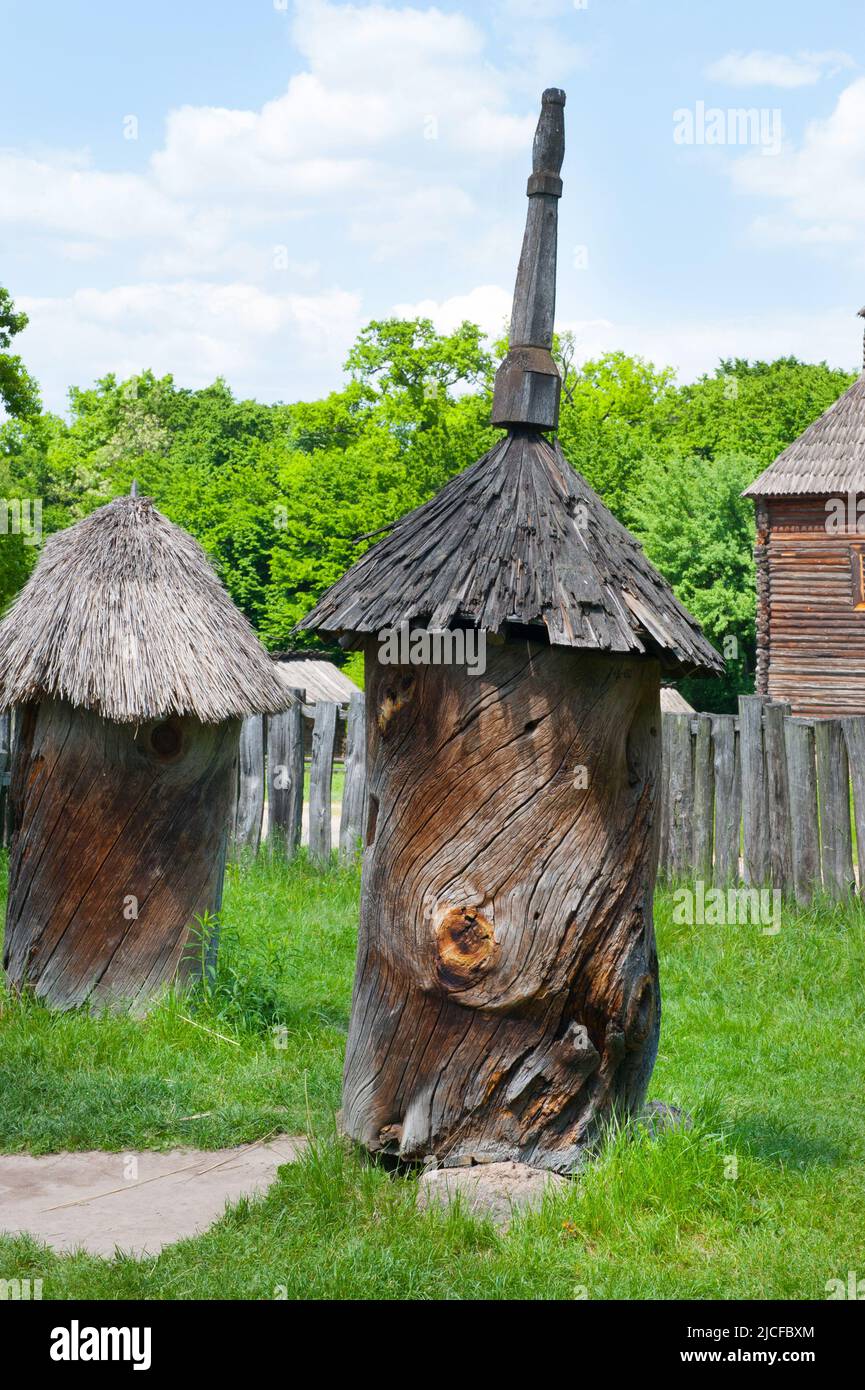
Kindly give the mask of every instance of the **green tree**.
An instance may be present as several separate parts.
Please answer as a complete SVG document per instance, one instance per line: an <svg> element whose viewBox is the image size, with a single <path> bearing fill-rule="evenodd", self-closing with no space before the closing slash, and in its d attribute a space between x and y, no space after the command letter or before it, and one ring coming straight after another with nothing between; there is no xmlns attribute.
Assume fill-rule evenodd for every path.
<svg viewBox="0 0 865 1390"><path fill-rule="evenodd" d="M698 382L680 387L665 404L664 432L673 452L691 453L708 458L733 451L748 455L755 461L755 474L765 467L813 421L819 417L855 379L853 374L829 368L825 363L805 364L790 356L770 362L731 359L720 362L713 375L704 375Z"/></svg>
<svg viewBox="0 0 865 1390"><path fill-rule="evenodd" d="M648 462L664 449L662 425L676 395L672 368L656 369L653 364L621 352L612 352L585 363L579 370L568 372L564 385L559 434L562 449L572 466L583 475L619 519L630 525L633 501ZM567 368L573 346L568 335L563 335L557 353Z"/></svg>
<svg viewBox="0 0 865 1390"><path fill-rule="evenodd" d="M40 408L38 385L26 370L20 357L8 351L14 338L28 325L28 316L22 311L16 311L8 290L0 286L0 404L10 416L23 418L37 413Z"/></svg>
<svg viewBox="0 0 865 1390"><path fill-rule="evenodd" d="M755 642L755 572L753 552L755 530L753 504L740 493L755 474L755 460L743 455L727 454L711 460L695 456L655 461L645 472L633 505L635 530L649 558L671 584L678 597L700 623L709 639L725 657L726 675L720 679L682 682L682 690L700 709L733 709L736 694L752 689Z"/></svg>

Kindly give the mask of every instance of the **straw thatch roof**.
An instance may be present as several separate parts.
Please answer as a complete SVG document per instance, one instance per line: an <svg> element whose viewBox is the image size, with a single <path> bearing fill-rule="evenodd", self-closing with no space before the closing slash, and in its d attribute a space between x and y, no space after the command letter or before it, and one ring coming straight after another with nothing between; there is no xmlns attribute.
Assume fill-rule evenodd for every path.
<svg viewBox="0 0 865 1390"><path fill-rule="evenodd" d="M774 461L744 492L744 496L758 497L843 494L865 490L865 373L791 444Z"/></svg>
<svg viewBox="0 0 865 1390"><path fill-rule="evenodd" d="M304 689L306 704L313 704L319 701L346 704L352 696L360 693L360 688L331 661L292 656L275 661L275 668L280 679L288 688Z"/></svg>
<svg viewBox="0 0 865 1390"><path fill-rule="evenodd" d="M649 563L636 539L618 522L554 444L538 431L514 430L421 507L406 515L326 592L300 626L330 634L372 634L406 620L442 630L456 621L499 633L509 627L536 628L551 644L606 652L657 655L668 669L719 672L723 663L670 588Z"/></svg>
<svg viewBox="0 0 865 1390"><path fill-rule="evenodd" d="M690 705L675 687L661 687L660 699L662 713L689 714L695 713L694 707Z"/></svg>
<svg viewBox="0 0 865 1390"><path fill-rule="evenodd" d="M290 701L269 657L220 582L199 543L157 511L150 499L129 496L116 499L71 527L49 537L34 572L0 625L0 709L47 696L61 698L117 722L141 722L172 714L193 714L205 723L284 709Z"/></svg>

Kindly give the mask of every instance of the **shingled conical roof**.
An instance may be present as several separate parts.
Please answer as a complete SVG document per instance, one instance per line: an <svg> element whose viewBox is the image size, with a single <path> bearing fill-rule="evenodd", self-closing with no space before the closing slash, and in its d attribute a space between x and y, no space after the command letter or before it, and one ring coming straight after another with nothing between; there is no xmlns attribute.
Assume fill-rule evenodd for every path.
<svg viewBox="0 0 865 1390"><path fill-rule="evenodd" d="M208 723L286 708L291 698L256 635L221 584L200 544L157 511L150 499L133 496L117 498L69 528L49 536L35 570L0 625L0 709L48 696L61 698L116 722L142 722L172 714L193 715Z"/></svg>
<svg viewBox="0 0 865 1390"><path fill-rule="evenodd" d="M842 494L852 491L865 491L865 371L843 394L766 468L742 495L755 497Z"/></svg>
<svg viewBox="0 0 865 1390"><path fill-rule="evenodd" d="M498 633L510 626L535 627L553 644L608 652L657 654L674 667L718 669L721 661L669 587L648 562L637 540L616 520L585 481L566 461L559 447L534 430L514 430L474 464L450 481L435 497L397 522L389 533L328 590L302 625L328 633L372 633L408 621L442 629L460 622Z"/></svg>
<svg viewBox="0 0 865 1390"><path fill-rule="evenodd" d="M322 598L300 626L331 635L370 634L408 622L437 629L465 623L498 633L533 630L554 645L613 653L657 656L669 670L722 671L722 661L668 586L649 563L636 539L623 527L542 431L557 427L561 382L551 354L555 301L557 212L564 145L564 92L546 90L533 148L533 171L528 184L529 208L515 291L509 350L497 374L491 418L509 432L489 453L452 480L430 501L402 518Z"/></svg>

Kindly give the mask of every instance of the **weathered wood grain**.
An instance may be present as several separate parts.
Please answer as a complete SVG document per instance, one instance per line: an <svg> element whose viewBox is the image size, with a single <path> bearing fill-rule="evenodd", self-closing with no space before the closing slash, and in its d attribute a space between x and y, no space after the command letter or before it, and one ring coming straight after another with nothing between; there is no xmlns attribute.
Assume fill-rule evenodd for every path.
<svg viewBox="0 0 865 1390"><path fill-rule="evenodd" d="M711 715L699 714L696 719L696 734L694 740L694 768L693 861L695 877L707 884L712 882L713 870L714 812L714 774L711 733Z"/></svg>
<svg viewBox="0 0 865 1390"><path fill-rule="evenodd" d="M794 715L822 718L856 716L865 710L865 614L857 608L851 580L851 547L865 538L827 525L827 500L842 497L846 505L847 488L828 487L820 494L769 498L757 504L758 548L758 674L771 698L790 701ZM856 445L847 441L847 468L856 468ZM856 396L863 401L862 382L856 384Z"/></svg>
<svg viewBox="0 0 865 1390"><path fill-rule="evenodd" d="M136 726L114 724L62 702L46 700L27 711L15 754L11 791L15 836L11 857L4 963L13 988L29 987L54 1008L124 1004L142 1007L169 980L186 978L202 965L195 919L215 910L220 900L220 849L230 810L232 774L240 729L239 720L206 726L191 717ZM162 736L169 723L172 741Z"/></svg>
<svg viewBox="0 0 865 1390"><path fill-rule="evenodd" d="M815 888L819 888L821 883L819 843L817 783L814 729L788 718L784 723L791 822L791 864L795 896L798 903L805 905L811 902Z"/></svg>
<svg viewBox="0 0 865 1390"><path fill-rule="evenodd" d="M713 880L716 886L725 887L739 881L740 832L741 828L741 779L737 731L735 717L731 715L711 715L715 802L714 870Z"/></svg>
<svg viewBox="0 0 865 1390"><path fill-rule="evenodd" d="M659 844L658 871L659 877L665 880L670 876L670 759L669 736L670 728L667 715L662 713L662 746L658 819L659 825Z"/></svg>
<svg viewBox="0 0 865 1390"><path fill-rule="evenodd" d="M784 729L785 718L791 716L790 704L773 702L764 704L763 729L768 821L769 861L769 880L772 886L786 893L793 889L790 795L789 791L787 753Z"/></svg>
<svg viewBox="0 0 865 1390"><path fill-rule="evenodd" d="M323 633L351 633L353 641L428 613L428 627L445 629L457 619L489 632L524 637L526 627L535 629L534 637L565 647L634 655L662 652L665 668L720 672L724 664L642 552L640 546L566 460L558 443L550 443L541 433L513 431L481 459L459 473L425 504L402 518L327 591L299 626Z"/></svg>
<svg viewBox="0 0 865 1390"><path fill-rule="evenodd" d="M820 820L821 860L823 888L833 899L842 900L853 892L852 845L848 757L841 722L834 720L820 720L815 723L815 740Z"/></svg>
<svg viewBox="0 0 865 1390"><path fill-rule="evenodd" d="M263 715L253 715L242 721L238 755L238 785L232 842L232 856L237 859L245 853L256 854L260 844L264 803L265 773L265 729Z"/></svg>
<svg viewBox="0 0 865 1390"><path fill-rule="evenodd" d="M855 716L841 721L847 751L853 794L856 835L856 848L858 864L858 884L860 896L865 896L865 716Z"/></svg>
<svg viewBox="0 0 865 1390"><path fill-rule="evenodd" d="M10 777L11 755L11 713L0 714L0 844L7 845L9 841L7 829L8 803L8 785Z"/></svg>
<svg viewBox="0 0 865 1390"><path fill-rule="evenodd" d="M340 826L340 840L339 857L341 862L347 864L353 862L357 855L366 819L367 762L366 757L366 719L364 694L351 696L348 709L345 760L345 775Z"/></svg>
<svg viewBox="0 0 865 1390"><path fill-rule="evenodd" d="M693 741L690 728L691 716L686 714L671 714L666 716L669 728L670 771L669 776L669 856L671 877L680 878L692 875L694 839L694 786Z"/></svg>
<svg viewBox="0 0 865 1390"><path fill-rule="evenodd" d="M739 739L743 824L743 854L745 883L759 887L767 884L769 875L768 830L768 804L763 741L763 697L757 696L739 696Z"/></svg>
<svg viewBox="0 0 865 1390"><path fill-rule="evenodd" d="M660 1003L651 907L659 828L652 815L660 758L659 666L653 661L622 661L512 641L489 650L485 679L472 678L462 667L380 667L373 643L366 660L369 810L357 969L344 1076L343 1123L347 1133L370 1148L417 1161L432 1153L445 1165L514 1157L547 1169L571 1170L614 1111L623 1116L641 1106L656 1054Z"/></svg>
<svg viewBox="0 0 865 1390"><path fill-rule="evenodd" d="M301 842L303 799L304 763L303 706L306 692L299 688L291 688L292 704L284 712L268 718L267 727L268 848L290 858L296 855Z"/></svg>
<svg viewBox="0 0 865 1390"><path fill-rule="evenodd" d="M309 809L309 850L311 859L326 863L330 858L332 843L331 827L332 779L334 751L337 731L338 706L333 702L321 702L316 703L310 774Z"/></svg>

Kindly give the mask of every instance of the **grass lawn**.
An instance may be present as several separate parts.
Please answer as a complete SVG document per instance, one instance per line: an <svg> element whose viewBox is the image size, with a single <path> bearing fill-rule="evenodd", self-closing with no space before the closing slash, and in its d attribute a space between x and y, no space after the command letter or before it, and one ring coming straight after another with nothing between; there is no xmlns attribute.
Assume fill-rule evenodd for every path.
<svg viewBox="0 0 865 1390"><path fill-rule="evenodd" d="M656 897L664 1010L661 1049L649 1096L680 1104L695 1117L694 1130L636 1142L618 1138L571 1189L503 1234L456 1211L418 1215L413 1208L414 1180L368 1164L334 1140L334 1122L350 996L358 886L356 873L271 863L263 855L251 868L230 870L218 978L210 991L166 999L143 1023L121 1017L53 1016L35 1004L0 998L0 1149L46 1152L63 1148L218 1147L283 1131L309 1131L315 1142L306 1159L285 1168L265 1199L240 1203L206 1234L143 1261L56 1255L33 1240L0 1238L0 1278L42 1278L44 1298L724 1298L824 1298L826 1280L865 1270L865 1126L863 1118L865 915L859 906L784 912L781 933L764 937L758 927L675 926L669 891Z"/></svg>

